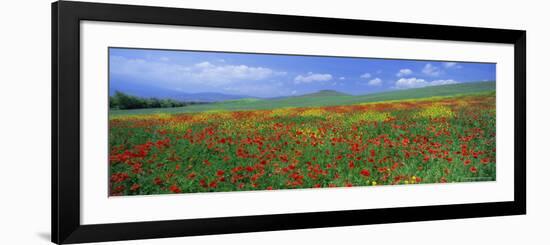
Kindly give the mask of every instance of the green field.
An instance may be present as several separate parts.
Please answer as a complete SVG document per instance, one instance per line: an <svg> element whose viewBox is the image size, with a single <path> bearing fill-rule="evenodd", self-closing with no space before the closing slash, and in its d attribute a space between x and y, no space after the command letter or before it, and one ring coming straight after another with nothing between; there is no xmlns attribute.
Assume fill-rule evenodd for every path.
<svg viewBox="0 0 550 245"><path fill-rule="evenodd" d="M415 99L434 97L443 97L478 94L487 94L495 91L496 85L494 81L491 82L484 82L466 83L428 87L379 93L354 96L340 93L333 91L321 91L317 93L300 96L280 98L276 99L244 99L196 105L192 105L184 107L170 108L135 109L131 110L110 110L110 116L142 114L153 114L162 113L171 114L197 112L212 111L235 111L258 110L267 110L279 108L314 107L344 105L351 105L360 103Z"/></svg>
<svg viewBox="0 0 550 245"><path fill-rule="evenodd" d="M390 185L486 181L496 181L496 116L494 83L478 83L465 85L453 85L362 96L351 96L329 91L298 97L274 100L246 100L162 110L131 110L139 113L164 112L159 114L121 115L109 119L109 192L110 196L182 193L215 192ZM209 110L201 113L179 113L186 111ZM253 108L271 108L275 109L250 110Z"/></svg>

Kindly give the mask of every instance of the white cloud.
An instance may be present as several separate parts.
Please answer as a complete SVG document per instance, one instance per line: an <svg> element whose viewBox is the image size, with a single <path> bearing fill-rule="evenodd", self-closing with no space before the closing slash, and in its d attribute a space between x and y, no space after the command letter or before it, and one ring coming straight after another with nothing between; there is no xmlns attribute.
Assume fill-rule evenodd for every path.
<svg viewBox="0 0 550 245"><path fill-rule="evenodd" d="M429 63L427 64L426 64L422 70L423 73L429 76L438 76L444 73L439 67L432 65Z"/></svg>
<svg viewBox="0 0 550 245"><path fill-rule="evenodd" d="M449 69L459 69L463 67L455 62L444 62L443 64L444 68Z"/></svg>
<svg viewBox="0 0 550 245"><path fill-rule="evenodd" d="M143 59L133 59L120 56L111 56L110 63L110 70L116 79L120 79L130 81L137 86L151 86L169 89L178 89L183 92L194 93L207 91L228 92L226 93L251 95L265 97L274 96L275 92L282 93L291 93L280 83L264 81L276 81L287 72L278 71L265 67L258 67L243 65L236 65L213 62L206 61L192 64L182 64L174 62L165 62L161 61L157 58Z"/></svg>
<svg viewBox="0 0 550 245"><path fill-rule="evenodd" d="M413 88L424 87L428 85L428 81L427 83L424 79L410 78L402 78L395 82L395 88L402 89Z"/></svg>
<svg viewBox="0 0 550 245"><path fill-rule="evenodd" d="M448 80L435 80L430 83L430 86L445 85L450 84L454 84L458 83L457 81L450 79L446 79Z"/></svg>
<svg viewBox="0 0 550 245"><path fill-rule="evenodd" d="M205 61L190 65L185 65L174 63L159 62L154 60L134 59L130 59L119 56L111 57L110 69L113 74L122 75L140 80L149 80L165 87L176 87L183 84L199 84L205 86L219 86L236 82L256 81L278 76L286 75L286 72L275 71L269 68L263 67L255 67L244 65L232 65L226 64L218 65Z"/></svg>
<svg viewBox="0 0 550 245"><path fill-rule="evenodd" d="M400 69L398 73L396 75L397 77L401 77L412 74L413 73L411 69L406 68L404 69Z"/></svg>
<svg viewBox="0 0 550 245"><path fill-rule="evenodd" d="M202 68L210 68L215 66L209 62L205 61L203 62L202 62L195 64L195 67Z"/></svg>
<svg viewBox="0 0 550 245"><path fill-rule="evenodd" d="M339 80L345 80L347 78L343 77L339 77Z"/></svg>
<svg viewBox="0 0 550 245"><path fill-rule="evenodd" d="M207 62L202 62L203 66L197 66L201 69L199 71L195 71L192 75L199 79L213 81L230 81L235 79L242 80L261 80L276 75L276 72L268 68L260 67L251 67L244 65L225 65L219 66L213 65Z"/></svg>
<svg viewBox="0 0 550 245"><path fill-rule="evenodd" d="M415 77L411 78L402 78L396 81L394 88L400 89L419 88L429 86L445 85L450 84L455 84L460 83L456 81L451 79L445 80L434 80L430 82L427 81L423 79L413 78Z"/></svg>
<svg viewBox="0 0 550 245"><path fill-rule="evenodd" d="M369 73L365 73L361 75L360 78L367 79L371 77L371 74Z"/></svg>
<svg viewBox="0 0 550 245"><path fill-rule="evenodd" d="M304 75L300 75L296 76L294 80L295 84L305 83L318 82L322 82L331 80L334 77L330 74L325 74L315 73L309 72L308 74Z"/></svg>
<svg viewBox="0 0 550 245"><path fill-rule="evenodd" d="M453 67L458 63L454 62L444 62L443 65L445 68L449 68Z"/></svg>
<svg viewBox="0 0 550 245"><path fill-rule="evenodd" d="M382 81L381 79L377 77L378 78L375 78L369 81L368 84L368 85L373 86L378 86L382 85Z"/></svg>

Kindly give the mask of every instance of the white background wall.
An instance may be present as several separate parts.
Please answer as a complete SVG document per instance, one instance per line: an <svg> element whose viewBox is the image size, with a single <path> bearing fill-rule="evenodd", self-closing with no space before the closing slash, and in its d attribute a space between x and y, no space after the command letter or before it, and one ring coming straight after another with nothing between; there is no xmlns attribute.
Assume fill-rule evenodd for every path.
<svg viewBox="0 0 550 245"><path fill-rule="evenodd" d="M548 244L548 220L550 216L550 161L548 156L550 133L547 126L550 113L549 79L550 32L547 26L550 19L545 1L457 1L415 0L354 1L348 0L329 1L311 0L164 0L160 1L144 0L106 0L112 2L172 6L194 8L348 18L503 28L524 29L528 31L527 55L528 59L527 112L528 215L524 216L454 220L332 228L223 235L110 243L115 244L293 244L301 243L310 244L374 243L379 244L482 244L513 243ZM2 110L0 121L0 188L1 192L0 211L0 244L48 244L50 225L50 1L38 0L22 0L3 2L0 12L1 35L0 40L0 103Z"/></svg>

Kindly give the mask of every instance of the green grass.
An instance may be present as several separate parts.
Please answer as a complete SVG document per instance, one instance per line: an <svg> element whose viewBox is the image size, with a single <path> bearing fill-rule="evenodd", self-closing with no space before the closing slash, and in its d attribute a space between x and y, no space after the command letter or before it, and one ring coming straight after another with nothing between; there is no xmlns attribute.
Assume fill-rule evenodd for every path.
<svg viewBox="0 0 550 245"><path fill-rule="evenodd" d="M110 110L110 116L125 115L167 113L167 114L200 112L209 111L233 111L256 110L266 110L280 108L311 107L342 105L347 105L371 102L414 99L433 97L441 97L485 93L495 91L495 82L477 82L475 83L467 83L427 87L370 94L355 96L345 94L334 91L320 91L316 93L301 96L289 97L274 99L250 99L234 100L208 104L194 105L184 107L172 108L158 108L144 109L122 110Z"/></svg>

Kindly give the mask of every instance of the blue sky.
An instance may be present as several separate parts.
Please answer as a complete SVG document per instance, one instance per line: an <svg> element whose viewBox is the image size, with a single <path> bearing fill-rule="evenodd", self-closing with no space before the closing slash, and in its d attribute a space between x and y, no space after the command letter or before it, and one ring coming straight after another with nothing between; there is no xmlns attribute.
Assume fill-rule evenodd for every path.
<svg viewBox="0 0 550 245"><path fill-rule="evenodd" d="M211 92L236 95L244 95L264 98L305 94L323 90L333 90L356 95L376 92L432 86L436 85L496 80L496 64L480 63L425 61L386 59L329 57L321 56L304 56L185 51L110 48L110 86L122 92L140 90L154 91L159 90L168 90L189 93Z"/></svg>

